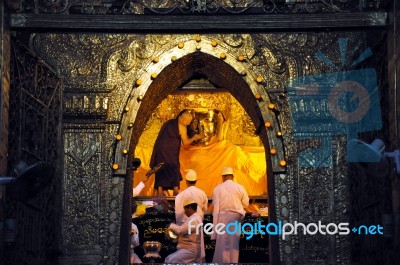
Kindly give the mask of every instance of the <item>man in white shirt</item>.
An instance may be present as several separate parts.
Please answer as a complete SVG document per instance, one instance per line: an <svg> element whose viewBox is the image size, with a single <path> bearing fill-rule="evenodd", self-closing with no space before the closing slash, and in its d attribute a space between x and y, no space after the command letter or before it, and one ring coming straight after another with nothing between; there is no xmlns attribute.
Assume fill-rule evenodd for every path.
<svg viewBox="0 0 400 265"><path fill-rule="evenodd" d="M247 208L249 204L249 198L247 193L243 186L233 182L233 169L229 167L225 167L222 171L222 175L223 183L217 185L214 189L212 200L213 206L213 223L215 228L218 223L223 223L226 225L235 222L241 222L245 216L245 208ZM239 257L239 251L240 231L235 234L230 234L226 233L222 234L213 233L210 240L216 240L215 250L212 262L215 263L238 263Z"/></svg>
<svg viewBox="0 0 400 265"><path fill-rule="evenodd" d="M175 199L175 210L176 224L180 225L184 223L187 217L184 213L183 208L183 202L189 197L195 200L197 204L197 212L203 220L204 218L204 212L207 211L208 205L208 199L206 193L200 189L195 186L197 181L197 175L195 171L191 169L188 169L185 176L187 188L178 194Z"/></svg>
<svg viewBox="0 0 400 265"><path fill-rule="evenodd" d="M182 225L178 225L173 223L170 224L169 229L178 236L178 240L177 251L172 253L165 258L165 263L169 264L174 263L178 263L182 264L187 263L203 263L205 258L203 231L201 228L199 234L196 234L196 227L202 223L202 219L197 212L197 204L192 198L188 198L183 202L184 213L188 217Z"/></svg>

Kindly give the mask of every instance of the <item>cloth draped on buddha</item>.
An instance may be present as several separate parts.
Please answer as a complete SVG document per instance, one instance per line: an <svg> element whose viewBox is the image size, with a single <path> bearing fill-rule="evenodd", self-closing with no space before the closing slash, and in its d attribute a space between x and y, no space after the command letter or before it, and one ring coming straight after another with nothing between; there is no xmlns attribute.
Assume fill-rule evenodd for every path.
<svg viewBox="0 0 400 265"><path fill-rule="evenodd" d="M244 186L250 196L265 196L267 192L266 164L265 149L261 146L237 146L226 140L225 139L208 146L192 146L187 149L181 147L180 152L180 170L183 177L186 169L192 169L196 171L197 175L197 187L205 191L207 196L211 196L215 186L222 182L221 173L222 168L228 166L234 168L234 181ZM141 165L134 174L133 186L137 185L140 181L144 179L146 173L149 169L149 163L152 153L152 148L146 148L137 146L135 152L135 157L140 158L142 162ZM145 187L139 196L154 196L153 188L154 182L154 175L152 175ZM180 184L180 190L187 188L184 179Z"/></svg>

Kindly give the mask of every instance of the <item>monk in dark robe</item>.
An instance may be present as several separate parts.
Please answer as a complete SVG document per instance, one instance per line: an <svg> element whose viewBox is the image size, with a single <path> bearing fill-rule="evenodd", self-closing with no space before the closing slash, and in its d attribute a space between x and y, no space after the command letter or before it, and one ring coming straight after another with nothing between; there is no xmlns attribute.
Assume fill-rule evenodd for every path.
<svg viewBox="0 0 400 265"><path fill-rule="evenodd" d="M162 127L159 133L154 146L150 163L151 168L164 161L164 165L160 170L155 173L155 178L154 189L157 190L157 196L163 196L163 191L171 189L173 190L173 195L177 195L182 177L180 170L179 155L181 144L188 147L191 143L204 137L203 135L197 134L194 135L190 138L187 133L187 126L191 123L193 116L186 109L180 113L176 119L168 120Z"/></svg>

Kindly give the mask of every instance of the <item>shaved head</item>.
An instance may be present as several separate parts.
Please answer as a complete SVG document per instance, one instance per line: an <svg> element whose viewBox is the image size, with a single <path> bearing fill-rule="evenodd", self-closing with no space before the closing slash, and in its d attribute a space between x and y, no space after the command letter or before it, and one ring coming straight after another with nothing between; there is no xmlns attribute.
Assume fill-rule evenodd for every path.
<svg viewBox="0 0 400 265"><path fill-rule="evenodd" d="M180 123L181 123L187 126L190 124L193 118L193 117L190 112L186 110L182 113L181 114L179 117L179 119Z"/></svg>

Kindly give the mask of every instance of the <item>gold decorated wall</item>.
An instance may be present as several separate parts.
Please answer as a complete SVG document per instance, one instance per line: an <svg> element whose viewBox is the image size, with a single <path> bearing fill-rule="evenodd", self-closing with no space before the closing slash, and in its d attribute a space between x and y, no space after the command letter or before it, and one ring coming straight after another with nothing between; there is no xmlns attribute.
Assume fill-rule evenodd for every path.
<svg viewBox="0 0 400 265"><path fill-rule="evenodd" d="M150 148L158 127L164 121L183 108L194 107L218 108L224 111L230 123L226 138L236 146L263 148L264 160L257 162L265 166L265 190L260 193L268 196L271 221L280 220L284 222L295 220L305 223L319 220L346 221L349 217L342 213L348 208L348 196L346 167L345 136L332 137L332 167L312 169L302 167L299 163L298 153L312 146L320 146L320 140L297 141L293 139L293 131L285 82L290 78L333 71L330 67L315 58L314 54L319 51L325 53L335 65L340 65L340 51L336 48L338 38L348 38L348 54L360 54L364 48L365 32L319 32L252 34L91 34L75 33L67 34L37 33L30 36L29 47L64 79L63 133L64 139L64 193L63 240L65 251L62 264L75 264L86 261L90 264L115 264L119 255L127 249L128 224L130 220L129 206L132 182L129 166L134 153L140 148ZM344 236L325 237L316 235L312 238L300 235L285 241L271 236L271 255L276 255L282 264L350 264L349 239ZM219 95L199 88L192 102L187 101L183 85L200 76L207 79ZM141 177L134 173L134 182ZM118 168L112 169L113 164L118 164ZM120 141L114 137L121 134Z"/></svg>

